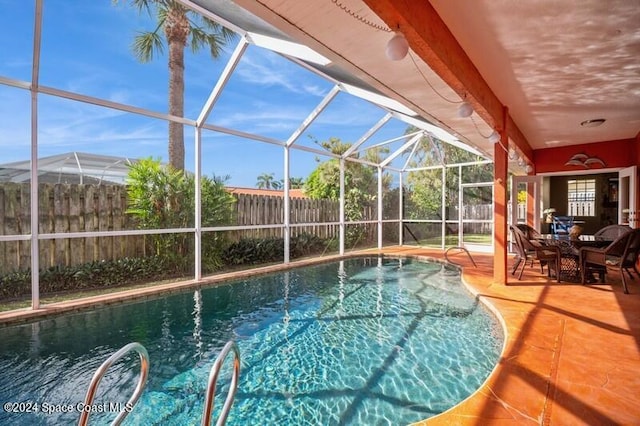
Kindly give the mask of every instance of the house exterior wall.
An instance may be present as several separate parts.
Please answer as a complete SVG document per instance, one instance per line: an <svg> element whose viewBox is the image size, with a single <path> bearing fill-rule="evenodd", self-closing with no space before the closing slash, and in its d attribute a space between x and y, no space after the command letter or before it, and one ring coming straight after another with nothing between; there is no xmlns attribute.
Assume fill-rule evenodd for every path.
<svg viewBox="0 0 640 426"><path fill-rule="evenodd" d="M581 153L585 154L589 157L597 157L605 163L605 167L598 165L593 165L588 169L593 170L601 168L622 168L634 165L640 165L640 158L637 147L640 142L638 137L635 139L629 139L594 143L553 148L540 149L534 151L534 158L536 173L546 173L570 171L578 173L587 169L582 166L570 165L566 165L573 155Z"/></svg>

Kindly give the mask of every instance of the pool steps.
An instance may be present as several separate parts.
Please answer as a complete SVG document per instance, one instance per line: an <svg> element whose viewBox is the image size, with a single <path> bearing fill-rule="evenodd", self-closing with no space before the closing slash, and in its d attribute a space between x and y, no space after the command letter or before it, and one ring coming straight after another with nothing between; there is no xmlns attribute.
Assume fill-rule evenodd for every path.
<svg viewBox="0 0 640 426"><path fill-rule="evenodd" d="M230 388L215 426L224 426L236 394L240 371L240 352L236 343L232 340L227 342L217 357L210 371L205 397L205 401L201 425L206 426L210 425L216 386L220 370L227 356L233 350L233 371ZM134 351L138 352L141 364L140 378L134 391L124 407L111 424L120 425L126 416L131 412L131 408L137 403L146 384L149 368L149 357L146 348L139 343L133 342L126 345L109 357L96 371L91 381L83 404L90 407L93 402L97 389L102 379L111 366L129 352ZM79 426L86 426L88 422L90 411L83 410L78 423Z"/></svg>

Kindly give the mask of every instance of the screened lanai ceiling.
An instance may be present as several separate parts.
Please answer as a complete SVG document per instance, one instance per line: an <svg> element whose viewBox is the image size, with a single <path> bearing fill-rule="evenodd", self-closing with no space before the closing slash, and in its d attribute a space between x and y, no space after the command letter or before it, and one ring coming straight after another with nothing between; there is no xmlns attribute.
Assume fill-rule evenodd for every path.
<svg viewBox="0 0 640 426"><path fill-rule="evenodd" d="M462 118L456 115L457 108L471 89L461 82L472 74L477 75L470 83L487 88L481 94L489 93L496 99L470 99L474 105L490 102L508 107L508 113L531 150L636 138L640 130L640 24L640 2L636 0L562 2L547 0L532 2L433 0L422 2L395 2L391 0L327 0L311 2L292 0L236 0L233 7L228 1L191 0L203 8L244 24L242 8L268 22L250 28L254 31L270 31L275 37L288 37L307 45L332 61L327 67L337 66L398 101L466 143L491 156L494 145L487 139L493 128L486 114ZM394 23L412 34L413 45L407 58L393 63L385 57L385 47L391 37ZM451 49L440 52L454 65L444 71L457 75L447 80L457 81L455 91L422 61L412 48L428 53L444 47ZM447 34L452 43L440 42L434 34ZM589 125L594 119L606 119L599 127ZM460 60L461 55L468 56L469 63Z"/></svg>
<svg viewBox="0 0 640 426"><path fill-rule="evenodd" d="M413 70L425 80L413 90L424 92L425 87L432 87L430 107L434 108L437 114L421 105L396 101L393 97L378 90L375 86L385 85L373 79L366 69L360 69L345 58L335 58L335 53L302 31L292 34L287 34L248 10L257 11L262 9L259 3L251 2L220 0L180 0L187 6L245 36L249 42L277 52L337 84L344 92L361 97L389 111L392 117L424 130L435 138L485 158L492 158L494 142L488 139L494 130L479 118L455 118L456 130L437 118L442 109L442 98L449 99L447 108L453 118L462 100L416 56L412 56ZM314 3L312 7L300 3L299 8L304 9L309 16L322 15L330 8L336 9L339 13L326 22L327 28L356 25L358 31L370 31L376 38L375 44L385 44L392 33L387 26L361 3L355 6L368 19L363 24L341 8L344 2L333 2L329 0L324 3ZM376 54L371 56L374 61L383 61L376 64L377 68L398 66L385 57ZM395 151L411 152L413 144L394 146L389 156L398 157L400 153ZM524 174L524 164L519 165L514 157L510 163L511 172ZM362 50L363 42L354 40L352 44ZM402 76L405 70L398 68L398 74ZM395 168L402 169L401 165L395 163ZM296 41L296 37L309 45ZM317 52L329 52L327 56ZM359 2L350 2L350 7ZM348 42L344 47L349 51ZM356 145L365 142L361 139Z"/></svg>
<svg viewBox="0 0 640 426"><path fill-rule="evenodd" d="M416 111L384 94L343 65L337 64L310 47L296 41L290 36L231 1L180 0L188 7L240 34L243 38L241 42L252 44L280 54L334 84L335 92L328 95L324 100L306 119L285 144L293 146L304 131L331 101L338 91L360 98L383 109L387 114L358 139L344 156L348 158L362 153L368 149L387 146L387 154L383 155L381 165L396 170L401 170L410 164L417 165L411 159L420 157L419 150L434 150L432 142L436 140L441 141L481 157L490 158L493 144L486 141L492 130L482 123L474 121L472 125L476 136L484 140L480 143L476 143L472 140L453 133L445 126L435 120L425 111ZM371 137L390 120L397 120L423 131L371 144ZM419 142L426 139L426 145ZM215 126L215 130L225 130ZM426 167L434 164L421 164ZM523 169L516 165L516 169Z"/></svg>

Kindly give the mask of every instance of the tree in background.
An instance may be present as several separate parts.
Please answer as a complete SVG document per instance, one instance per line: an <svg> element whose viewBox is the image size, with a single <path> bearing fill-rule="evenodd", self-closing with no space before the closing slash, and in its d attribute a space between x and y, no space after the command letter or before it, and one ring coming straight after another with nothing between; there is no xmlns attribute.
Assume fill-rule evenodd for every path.
<svg viewBox="0 0 640 426"><path fill-rule="evenodd" d="M407 201L406 217L413 219L442 219L442 169L436 168L427 170L415 171L408 174L406 181ZM441 166L448 164L456 164L482 161L484 158L432 137L432 138L423 137L419 142L420 146L416 151L416 155L410 160L409 167L418 167ZM456 169L448 168L445 174L445 204L447 208L458 206L460 178L466 183L493 181L493 169L491 164L481 164L474 166L464 166L460 177ZM465 203L478 204L487 202L483 188L466 188L465 193ZM407 133L416 132L416 128L411 127L407 129Z"/></svg>
<svg viewBox="0 0 640 426"><path fill-rule="evenodd" d="M164 229L193 227L195 214L195 183L193 175L187 174L168 165L163 167L159 159L146 158L130 165L129 172L126 180L128 200L127 213L135 216L138 226L142 229ZM235 198L227 192L224 185L226 178L202 176L201 180L202 218L202 227L210 227L230 224L233 218ZM153 255L170 258L178 269L185 270L193 265L193 260L190 254L193 250L193 239L187 232L174 234L153 234L149 236ZM221 255L225 241L216 233L208 232L202 234L202 248L203 270L212 271L221 267Z"/></svg>
<svg viewBox="0 0 640 426"><path fill-rule="evenodd" d="M305 183L305 179L301 177L291 177L290 180L290 189L301 189L303 188Z"/></svg>
<svg viewBox="0 0 640 426"><path fill-rule="evenodd" d="M257 188L262 189L276 189L274 186L274 183L276 187L278 185L277 181L275 181L274 173L261 173L257 178L257 182L256 184Z"/></svg>
<svg viewBox="0 0 640 426"><path fill-rule="evenodd" d="M163 53L164 43L168 44L169 90L169 114L176 117L184 117L184 50L188 44L194 53L208 46L212 58L219 58L224 46L235 38L235 33L208 19L186 8L176 1L172 0L129 0L130 4L142 12L147 13L151 16L155 15L157 19L156 27L151 31L139 33L134 39L133 48L134 53L139 61L145 63L151 61L156 53ZM184 133L183 124L169 121L169 140L168 147L169 163L175 170L184 170ZM117 4L119 0L112 0Z"/></svg>
<svg viewBox="0 0 640 426"><path fill-rule="evenodd" d="M257 177L256 187L260 189L270 189L279 190L284 189L284 179L275 180L274 173L263 173ZM303 187L304 183L304 178L291 177L289 181L290 181L289 189L299 189Z"/></svg>
<svg viewBox="0 0 640 426"><path fill-rule="evenodd" d="M359 162L345 161L345 218L349 221L357 221L365 219L365 209L371 206L377 197L377 171L373 168ZM333 158L322 162L318 159L319 164L304 182L304 193L312 199L329 199L338 200L340 196L340 165L338 159ZM327 141L319 143L326 150L337 155L343 155L349 148L351 143L343 143L340 139L332 137ZM348 227L346 235L348 244L355 244L361 239L365 231L364 227L360 225L353 225ZM380 162L380 156L386 150L371 150L366 154L368 159L376 162ZM386 174L383 178L383 191L388 191L392 178Z"/></svg>

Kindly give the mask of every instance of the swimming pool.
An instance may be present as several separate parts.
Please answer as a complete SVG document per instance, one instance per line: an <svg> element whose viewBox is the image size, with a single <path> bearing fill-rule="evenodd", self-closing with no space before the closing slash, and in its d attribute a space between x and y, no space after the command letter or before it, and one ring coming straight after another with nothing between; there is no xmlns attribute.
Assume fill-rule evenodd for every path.
<svg viewBox="0 0 640 426"><path fill-rule="evenodd" d="M302 268L137 303L116 306L0 329L0 402L38 402L40 412L8 413L0 409L0 424L64 424L77 422L79 412L49 412L82 402L92 374L108 356L133 340L146 346L151 360L150 375L144 393L124 424L200 424L207 378L215 357L227 341L235 338L242 355L242 370L235 402L226 423L230 425L265 424L290 425L371 424L406 424L441 413L469 396L483 383L495 366L505 338L496 318L462 286L458 269L440 264L405 259L359 258ZM132 357L113 366L100 385L95 403L126 402L137 380L139 362ZM219 409L226 393L231 362L223 367L215 406ZM90 424L109 424L115 413L91 413Z"/></svg>

